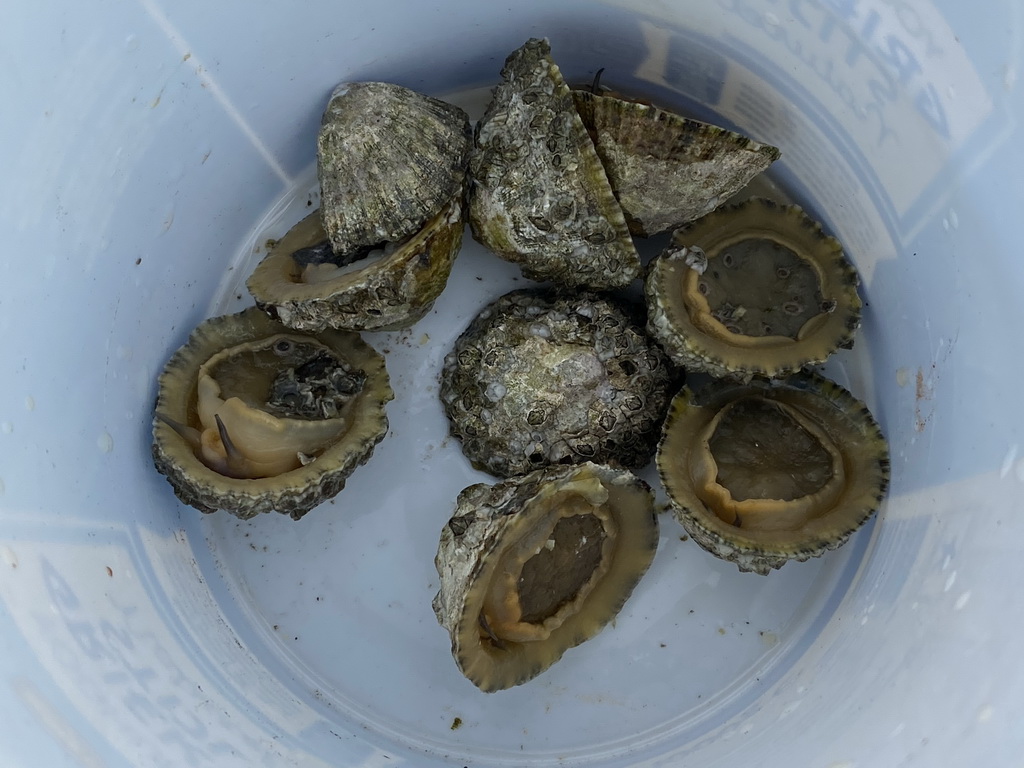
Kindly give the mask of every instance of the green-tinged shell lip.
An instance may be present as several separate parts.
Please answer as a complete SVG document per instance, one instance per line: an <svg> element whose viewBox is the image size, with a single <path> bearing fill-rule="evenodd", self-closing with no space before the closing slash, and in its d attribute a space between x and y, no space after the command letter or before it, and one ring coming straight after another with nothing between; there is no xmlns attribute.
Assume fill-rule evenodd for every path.
<svg viewBox="0 0 1024 768"><path fill-rule="evenodd" d="M326 236L318 210L310 214L289 230L257 267L247 281L247 288L259 307L272 314L284 324L295 329L316 332L326 328L354 330L392 330L413 324L427 312L446 285L455 259L461 246L463 230L463 195L461 191L415 234L395 246L391 253L368 260L363 267L356 262L337 278L315 283L301 281L301 269L291 255L296 251L322 242Z"/></svg>
<svg viewBox="0 0 1024 768"><path fill-rule="evenodd" d="M435 563L442 583L433 604L439 623L451 634L453 655L461 672L483 692L499 691L527 682L557 662L565 652L592 637L617 615L652 562L658 543L658 522L650 487L627 471L586 463L578 466L546 468L490 486L478 485L465 489L459 496L456 512L443 530ZM613 521L610 554L603 559L604 570L575 611L541 639L513 641L497 637L482 616L502 554L519 544L518 536L557 504L563 496L578 493L577 487L590 487L595 485L608 495L599 510Z"/></svg>
<svg viewBox="0 0 1024 768"><path fill-rule="evenodd" d="M786 380L755 379L746 384L724 381L713 383L696 393L685 387L672 402L656 457L658 470L677 517L695 541L713 554L736 563L741 570L766 573L790 560L808 560L840 546L876 512L889 486L889 452L884 436L866 406L837 384L817 374L803 373ZM690 467L697 453L706 449L698 436L722 408L744 398L757 398L790 406L815 423L841 455L845 478L841 494L824 509L817 510L800 526L783 530L747 530L726 522L699 497Z"/></svg>
<svg viewBox="0 0 1024 768"><path fill-rule="evenodd" d="M314 337L355 368L363 371L368 377L352 404L351 424L342 438L323 451L312 463L270 478L238 479L224 476L206 466L196 455L191 445L171 426L159 417L154 417L152 453L158 470L165 475L182 501L208 513L222 508L244 519L275 510L297 518L340 491L353 470L368 459L377 443L386 435L388 424L384 405L394 398L382 357L355 334L341 331L326 331ZM300 335L282 326L254 307L240 313L209 319L194 330L186 344L174 353L161 374L155 412L181 425L196 426L196 389L199 366L223 349L279 334Z"/></svg>
<svg viewBox="0 0 1024 768"><path fill-rule="evenodd" d="M634 235L648 236L677 227L707 214L770 166L781 154L777 148L723 128L684 117L648 104L587 90L573 90L575 105L600 157L612 187Z"/></svg>
<svg viewBox="0 0 1024 768"><path fill-rule="evenodd" d="M861 300L857 291L859 277L837 241L828 235L797 206L782 206L764 198L753 198L741 204L724 207L674 232L673 246L651 262L645 284L649 310L648 329L678 364L717 376L783 376L827 359L837 348L850 346L860 322ZM763 290L765 309L791 305L802 311L813 305L817 310L798 332L790 335L754 334L730 327L728 320L712 311L697 289L702 271L717 276L722 268L722 254L741 243L765 243L757 254L768 260L770 249L799 257L817 278L817 292L810 296L792 296L781 271L767 281ZM747 310L729 305L729 312Z"/></svg>

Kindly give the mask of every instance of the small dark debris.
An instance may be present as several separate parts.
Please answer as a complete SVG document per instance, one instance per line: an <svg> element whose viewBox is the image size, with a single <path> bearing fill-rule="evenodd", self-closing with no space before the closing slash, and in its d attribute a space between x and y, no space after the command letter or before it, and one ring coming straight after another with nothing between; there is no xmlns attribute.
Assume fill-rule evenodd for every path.
<svg viewBox="0 0 1024 768"><path fill-rule="evenodd" d="M136 266L137 265L139 265L142 263L142 259L141 258L137 258L135 261Z"/></svg>
<svg viewBox="0 0 1024 768"><path fill-rule="evenodd" d="M663 642L658 645L662 648L666 648L667 646L667 644Z"/></svg>
<svg viewBox="0 0 1024 768"><path fill-rule="evenodd" d="M277 631L279 629L279 625L276 624L272 627L274 631Z"/></svg>
<svg viewBox="0 0 1024 768"><path fill-rule="evenodd" d="M689 536L687 535L682 535L678 538L681 542L685 542L689 540Z"/></svg>
<svg viewBox="0 0 1024 768"><path fill-rule="evenodd" d="M450 728L453 731L458 729L462 726L463 722L460 717L455 717L452 722Z"/></svg>
<svg viewBox="0 0 1024 768"><path fill-rule="evenodd" d="M113 577L113 571L111 567L107 566L106 566L105 570L106 570L108 577Z"/></svg>

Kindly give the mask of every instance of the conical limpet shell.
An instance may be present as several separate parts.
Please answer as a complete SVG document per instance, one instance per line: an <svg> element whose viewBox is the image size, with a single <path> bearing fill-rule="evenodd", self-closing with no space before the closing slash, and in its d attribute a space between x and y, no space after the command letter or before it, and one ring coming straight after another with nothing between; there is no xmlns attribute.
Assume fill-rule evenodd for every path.
<svg viewBox="0 0 1024 768"><path fill-rule="evenodd" d="M550 464L592 461L639 469L653 456L674 375L663 351L648 339L630 307L607 297L586 293L572 294L543 289L527 289L507 293L480 311L446 357L441 376L440 395L454 435L460 438L463 451L476 467L502 477L520 474Z"/></svg>
<svg viewBox="0 0 1024 768"><path fill-rule="evenodd" d="M496 87L491 103L477 127L475 147L471 160L470 220L475 238L500 256L519 265L527 277L565 285L607 288L629 284L639 273L640 262L620 208L613 195L601 163L574 106L572 96L551 56L548 41L533 39L509 56L502 71L503 82Z"/></svg>
<svg viewBox="0 0 1024 768"><path fill-rule="evenodd" d="M411 325L424 316L445 287L461 244L464 227L462 189L444 208L416 233L403 241L359 254L352 260L336 257L327 241L318 210L292 228L260 263L246 283L258 306L290 328L315 332L328 328L352 330L393 330ZM302 254L310 252L315 254L302 260Z"/></svg>
<svg viewBox="0 0 1024 768"><path fill-rule="evenodd" d="M611 185L633 235L647 236L678 227L712 211L775 161L781 155L777 148L720 127L686 118L650 105L575 89L573 95L577 110L593 141Z"/></svg>
<svg viewBox="0 0 1024 768"><path fill-rule="evenodd" d="M471 146L471 131L466 113L458 107L391 83L359 82L338 85L327 104L317 139L317 160L321 194L321 219L336 254L347 254L403 240L418 231L462 190Z"/></svg>

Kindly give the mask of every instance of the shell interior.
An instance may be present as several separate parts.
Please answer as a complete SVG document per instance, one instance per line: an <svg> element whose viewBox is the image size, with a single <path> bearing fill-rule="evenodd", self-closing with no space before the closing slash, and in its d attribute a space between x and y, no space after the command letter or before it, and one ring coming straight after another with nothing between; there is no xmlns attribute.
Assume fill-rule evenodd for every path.
<svg viewBox="0 0 1024 768"><path fill-rule="evenodd" d="M324 256L317 259L295 259L295 253L321 248L327 238L320 211L314 211L290 229L259 264L247 281L247 288L260 307L272 313L289 327L316 332L326 327L359 330L385 330L411 325L425 313L444 288L462 241L463 223L463 202L461 189L418 232L400 241L391 241L357 251L358 258Z"/></svg>
<svg viewBox="0 0 1024 768"><path fill-rule="evenodd" d="M767 199L753 198L738 205L725 207L675 232L672 246L652 263L645 286L650 310L648 329L679 364L720 376L731 374L780 376L826 360L838 347L851 345L860 321L861 300L857 292L858 276L836 240L828 236L796 206L781 206Z"/></svg>
<svg viewBox="0 0 1024 768"><path fill-rule="evenodd" d="M765 573L791 559L804 560L839 546L875 512L887 490L889 473L888 446L868 409L842 387L815 374L800 374L786 381L717 382L695 394L686 388L673 401L657 456L658 470L678 517L697 542L719 556L735 561L741 569Z"/></svg>
<svg viewBox="0 0 1024 768"><path fill-rule="evenodd" d="M166 475L181 500L207 513L222 508L244 518L275 510L298 517L341 490L348 475L369 457L389 426L383 408L393 397L383 358L351 332L326 331L316 337L294 333L254 307L240 313L207 320L194 330L187 343L172 356L160 377L153 431L153 454L158 470ZM198 438L205 433L211 449L221 455L225 448L212 438L221 436L209 424L219 414L232 443L240 443L250 461L262 461L270 452L276 461L283 454L291 468L264 478L231 477L204 462ZM312 396L310 390L325 376L336 390L328 398ZM315 360L323 354L330 364L323 368ZM289 437L282 451L277 440L283 435Z"/></svg>
<svg viewBox="0 0 1024 768"><path fill-rule="evenodd" d="M434 605L440 623L451 632L453 656L468 679L487 693L525 683L555 663L568 650L595 635L615 616L649 566L657 546L658 528L650 488L627 472L588 463L577 467L552 467L491 486L472 486L461 493L456 513L443 531L436 561L442 584Z"/></svg>

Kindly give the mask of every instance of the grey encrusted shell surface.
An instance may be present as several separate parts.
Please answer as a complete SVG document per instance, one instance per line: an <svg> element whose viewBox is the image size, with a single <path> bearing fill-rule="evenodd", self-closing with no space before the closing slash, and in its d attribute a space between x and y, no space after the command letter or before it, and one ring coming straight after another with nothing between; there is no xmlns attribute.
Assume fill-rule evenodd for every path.
<svg viewBox="0 0 1024 768"><path fill-rule="evenodd" d="M719 381L695 392L686 387L673 400L657 455L657 466L675 515L693 539L704 549L737 565L740 570L765 574L791 560L803 561L839 547L876 512L889 486L889 450L883 434L867 407L842 387L816 374L804 373L785 380L754 379L748 383ZM773 419L756 424L731 425L722 439L728 441L729 461L733 478L739 470L743 482L762 490L733 495L723 489L734 481L725 479L711 448L722 430L722 413L743 405L756 414L767 413ZM814 450L828 455L835 474L808 473L810 451L798 449L803 445L819 444ZM764 489L776 482L803 488L789 499L779 499ZM765 425L777 422L786 426L777 436L766 435ZM737 506L751 510L747 525L741 515L728 522ZM768 462L770 472L760 462Z"/></svg>
<svg viewBox="0 0 1024 768"><path fill-rule="evenodd" d="M574 89L573 95L576 108L594 143L614 192L623 210L631 232L636 235L647 236L672 229L705 215L738 191L779 157L779 149L723 128L683 117L650 105Z"/></svg>
<svg viewBox="0 0 1024 768"><path fill-rule="evenodd" d="M442 530L435 562L441 584L432 604L438 621L451 635L453 656L461 672L480 689L491 692L525 683L555 663L569 649L597 634L620 610L651 563L658 544L658 523L650 487L629 472L587 463L579 466L546 468L490 486L482 484L470 486L459 494L456 510ZM501 556L530 534L530 527L542 524L544 515L576 494L597 504L612 537L602 563L603 572L583 600L577 601L576 611L543 639L527 642L504 640L483 619L487 596Z"/></svg>
<svg viewBox="0 0 1024 768"><path fill-rule="evenodd" d="M157 470L166 477L181 501L207 513L222 509L244 519L275 510L296 519L342 490L349 475L370 457L376 444L384 437L389 427L384 405L394 398L382 357L355 334L329 330L313 338L291 331L253 307L240 313L207 320L193 331L187 343L172 355L160 377L155 412L187 427L197 428L197 380L200 367L214 355L232 347L283 334L285 339L300 340L314 338L367 377L349 412L349 426L343 435L310 463L272 478L240 479L224 476L205 465L185 438L161 418L154 417L152 454Z"/></svg>
<svg viewBox="0 0 1024 768"><path fill-rule="evenodd" d="M625 305L591 294L565 294L543 289L527 289L506 294L480 312L445 358L439 391L454 434L461 439L464 453L479 468L501 477L521 474L546 464L575 463L589 460L634 468L644 465L654 452L674 375L663 352L647 338Z"/></svg>
<svg viewBox="0 0 1024 768"><path fill-rule="evenodd" d="M795 205L784 206L763 198L752 198L742 203L723 207L675 231L671 246L649 264L645 285L648 308L647 330L680 366L718 376L783 376L826 360L838 348L851 346L862 315L858 273L844 254L840 243Z"/></svg>
<svg viewBox="0 0 1024 768"><path fill-rule="evenodd" d="M500 256L519 265L527 277L568 285L607 288L628 284L639 274L640 262L620 208L613 195L602 165L573 104L572 95L551 57L548 41L532 39L509 56L502 71L503 82L495 89L491 103L477 127L471 165L470 220L475 238Z"/></svg>
<svg viewBox="0 0 1024 768"><path fill-rule="evenodd" d="M434 216L462 189L473 138L467 115L460 108L391 83L344 83L335 89L325 110L317 139L317 158L323 223L336 253L348 253L364 247L400 240L420 230L426 221Z"/></svg>
<svg viewBox="0 0 1024 768"><path fill-rule="evenodd" d="M393 251L379 258L361 260L340 271L338 277L326 281L304 282L301 269L292 256L296 250L316 245L326 238L319 211L312 213L290 230L261 262L247 281L247 286L257 305L290 328L315 332L328 328L352 330L393 330L411 325L423 317L443 290L462 242L464 230L462 189L415 235L395 246Z"/></svg>

